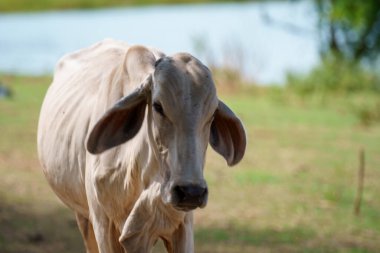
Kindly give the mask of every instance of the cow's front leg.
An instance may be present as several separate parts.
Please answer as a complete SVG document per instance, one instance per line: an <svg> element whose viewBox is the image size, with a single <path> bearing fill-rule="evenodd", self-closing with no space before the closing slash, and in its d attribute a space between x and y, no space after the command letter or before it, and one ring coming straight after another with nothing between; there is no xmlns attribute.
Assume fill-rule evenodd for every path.
<svg viewBox="0 0 380 253"><path fill-rule="evenodd" d="M183 223L182 222L169 238L163 238L164 240L165 246L168 252L171 253L194 253L193 222L193 214L192 212L188 212L185 216Z"/></svg>
<svg viewBox="0 0 380 253"><path fill-rule="evenodd" d="M134 206L132 211L127 219L125 223L119 240L128 253L150 253L156 241L160 238L170 239L179 225L183 223L185 216L184 212L177 211L172 207L170 205L163 203L161 196L161 184L157 183L153 183L149 188L143 191Z"/></svg>
<svg viewBox="0 0 380 253"><path fill-rule="evenodd" d="M105 200L108 192L103 191L106 184L102 181L106 181L108 175L107 171L108 172L112 170L106 170L105 169L106 173L99 173L100 170L97 170L98 174L88 176L88 178L95 179L90 183L86 184L86 191L88 199L89 211L89 218L92 224L99 251L99 253L124 253L124 250L118 241L119 233L115 226L114 222L107 211L107 208L111 207L110 202L106 202Z"/></svg>
<svg viewBox="0 0 380 253"><path fill-rule="evenodd" d="M99 251L99 253L104 253L113 252L109 236L109 232L110 222L105 213L100 210L95 207L90 203L90 208L91 206L92 210L90 213L90 218L91 222L93 225L94 232L98 247Z"/></svg>
<svg viewBox="0 0 380 253"><path fill-rule="evenodd" d="M106 214L102 209L97 206L96 207L97 203L93 203L90 206L91 210L90 215L90 219L93 226L94 232L98 247L100 253L124 253L124 250L118 241L118 233L112 221L108 218Z"/></svg>
<svg viewBox="0 0 380 253"><path fill-rule="evenodd" d="M92 224L89 220L81 214L77 212L76 215L76 220L83 239L85 245L86 251L86 253L99 253L98 248L96 241Z"/></svg>

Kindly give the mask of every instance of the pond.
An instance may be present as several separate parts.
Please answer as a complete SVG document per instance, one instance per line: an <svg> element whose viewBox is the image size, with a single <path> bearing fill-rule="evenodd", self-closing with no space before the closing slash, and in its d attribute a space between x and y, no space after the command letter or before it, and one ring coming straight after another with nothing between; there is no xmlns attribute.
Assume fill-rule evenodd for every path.
<svg viewBox="0 0 380 253"><path fill-rule="evenodd" d="M160 6L85 10L0 14L0 72L37 75L52 73L58 59L67 53L90 45L105 38L112 38L126 41L131 44L142 44L157 48L169 55L181 51L189 52L207 63L219 66L224 65L240 69L247 78L263 84L283 82L287 71L305 72L318 62L318 48L317 17L311 1L306 1L250 3Z"/></svg>

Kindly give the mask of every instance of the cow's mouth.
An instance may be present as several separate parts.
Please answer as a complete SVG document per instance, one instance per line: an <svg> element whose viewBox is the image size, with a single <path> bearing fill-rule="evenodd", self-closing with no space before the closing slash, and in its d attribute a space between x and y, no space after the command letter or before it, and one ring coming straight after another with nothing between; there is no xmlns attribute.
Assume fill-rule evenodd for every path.
<svg viewBox="0 0 380 253"><path fill-rule="evenodd" d="M201 206L195 205L174 205L175 206L173 207L179 211L188 212L193 210Z"/></svg>

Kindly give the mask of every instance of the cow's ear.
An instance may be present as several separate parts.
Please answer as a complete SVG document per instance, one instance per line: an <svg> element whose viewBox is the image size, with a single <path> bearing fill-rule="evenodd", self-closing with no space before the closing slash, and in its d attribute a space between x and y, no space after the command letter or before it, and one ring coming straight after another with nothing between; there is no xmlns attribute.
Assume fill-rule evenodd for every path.
<svg viewBox="0 0 380 253"><path fill-rule="evenodd" d="M245 132L243 126L241 122L230 109L223 102L219 101L218 107L215 113L213 123L212 121L211 128L210 137L209 141L214 150L224 157L226 160L228 165L232 166L238 163L243 157L245 152L246 144L246 137Z"/></svg>
<svg viewBox="0 0 380 253"><path fill-rule="evenodd" d="M142 125L144 118L146 105L151 93L151 88L152 78L150 75L138 88L129 95L123 98L119 101L100 118L91 131L87 141L87 150L93 154L98 154L123 143L134 137L139 131Z"/></svg>

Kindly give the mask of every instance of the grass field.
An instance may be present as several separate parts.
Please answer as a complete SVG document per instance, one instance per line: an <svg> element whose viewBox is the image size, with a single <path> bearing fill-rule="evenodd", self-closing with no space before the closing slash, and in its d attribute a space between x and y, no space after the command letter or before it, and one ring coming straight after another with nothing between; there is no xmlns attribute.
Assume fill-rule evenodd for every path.
<svg viewBox="0 0 380 253"><path fill-rule="evenodd" d="M271 89L246 88L242 90L221 92L220 97L240 116L246 127L248 138L248 148L244 160L235 168L228 168L222 158L210 150L208 154L206 173L210 192L209 203L206 208L195 212L195 228L196 252L204 253L301 252L380 252L380 124L363 127L357 117L343 106L317 103L304 99L291 99L292 95L284 95L280 90L267 92ZM84 252L73 214L55 196L42 175L36 155L36 129L39 109L51 77L20 77L0 76L1 80L13 89L13 98L0 100L0 253L39 252L53 253ZM358 154L362 147L366 152L366 171L364 193L360 217L352 215L357 182ZM341 102L349 98L341 97L333 100ZM162 252L159 246L154 252Z"/></svg>

